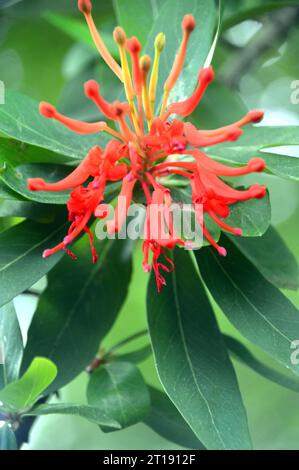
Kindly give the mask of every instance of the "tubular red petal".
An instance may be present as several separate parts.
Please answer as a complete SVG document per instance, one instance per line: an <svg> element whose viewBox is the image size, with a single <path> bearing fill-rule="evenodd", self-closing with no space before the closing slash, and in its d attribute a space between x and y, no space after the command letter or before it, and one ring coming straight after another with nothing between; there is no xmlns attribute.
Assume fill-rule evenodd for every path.
<svg viewBox="0 0 299 470"><path fill-rule="evenodd" d="M208 132L202 131L197 130L195 126L190 123L186 123L184 127L184 133L186 138L190 145L203 147L215 145L227 141L234 141L238 139L243 132L239 127L235 126L229 126L219 133L210 135Z"/></svg>

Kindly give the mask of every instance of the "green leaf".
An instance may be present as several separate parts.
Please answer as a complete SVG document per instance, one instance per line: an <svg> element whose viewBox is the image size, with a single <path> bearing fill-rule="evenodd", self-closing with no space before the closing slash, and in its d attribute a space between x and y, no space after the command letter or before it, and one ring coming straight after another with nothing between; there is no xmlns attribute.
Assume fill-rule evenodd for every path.
<svg viewBox="0 0 299 470"><path fill-rule="evenodd" d="M276 154L267 152L266 149L274 147L299 145L299 126L273 126L269 127L263 126L252 126L245 129L243 134L237 141L224 143L207 150L216 159L222 162L236 165L245 164L253 157L259 156L265 160L268 171L273 174L295 180L299 180L299 158L297 157L280 154L279 149L275 149Z"/></svg>
<svg viewBox="0 0 299 470"><path fill-rule="evenodd" d="M195 254L202 277L213 297L230 321L241 333L245 337L295 373L299 375L299 366L291 363L291 342L299 337L299 328L298 311L292 303L276 288L265 279L249 260L245 258L235 245L224 236L220 243L226 247L228 253L225 258L219 256L215 251L208 248L198 251Z"/></svg>
<svg viewBox="0 0 299 470"><path fill-rule="evenodd" d="M5 388L0 391L0 399L6 408L11 410L18 411L25 409L32 405L39 397L42 393L54 380L57 374L57 368L53 362L43 357L35 357L29 367L20 379L7 385Z"/></svg>
<svg viewBox="0 0 299 470"><path fill-rule="evenodd" d="M0 217L18 217L27 218L39 222L46 223L50 223L55 217L55 213L52 206L48 205L47 206L43 205L33 202L15 201L9 200L5 200L0 202Z"/></svg>
<svg viewBox="0 0 299 470"><path fill-rule="evenodd" d="M99 254L100 258L96 265L92 264L88 237L84 237L74 246L74 251L79 258L76 262L69 257L65 257L59 265L51 271L48 277L48 287L42 295L36 312L28 332L28 339L23 358L22 369L26 368L35 355L41 355L50 359L57 365L59 372L56 380L51 386L51 390L57 390L70 381L86 368L96 355L100 343L113 324L126 297L131 275L131 252L127 241L118 240L101 242Z"/></svg>
<svg viewBox="0 0 299 470"><path fill-rule="evenodd" d="M127 362L115 362L102 365L91 374L87 390L87 398L90 405L96 406L103 410L106 414L120 423L122 428L127 427L141 421L150 412L150 399L148 389L140 372L136 366Z"/></svg>
<svg viewBox="0 0 299 470"><path fill-rule="evenodd" d="M209 449L241 449L250 448L250 440L248 432L246 415L238 387L237 381L212 310L199 277L188 253L178 249L174 253L173 258L176 268L166 279L167 285L157 295L154 276L151 277L147 299L149 330L152 342L157 370L161 381L168 395L198 438Z"/></svg>
<svg viewBox="0 0 299 470"><path fill-rule="evenodd" d="M108 139L103 133L98 134L82 135L73 132L51 119L47 119L39 114L39 106L37 102L22 94L6 90L5 105L0 107L0 131L7 135L25 143L40 147L65 156L65 163L70 162L74 163L74 159L81 160L88 152L95 145L105 146Z"/></svg>
<svg viewBox="0 0 299 470"><path fill-rule="evenodd" d="M0 162L8 162L14 165L17 165L31 163L39 163L62 164L66 162L65 156L52 152L46 149L42 150L34 145L30 145L20 141L5 137L0 137ZM43 120L42 116L39 117Z"/></svg>
<svg viewBox="0 0 299 470"><path fill-rule="evenodd" d="M235 339L229 336L225 336L224 338L227 347L232 354L239 360L257 373L269 380L293 391L299 392L299 383L298 379L295 379L279 372L271 368L264 364L256 358L254 356L244 345Z"/></svg>
<svg viewBox="0 0 299 470"><path fill-rule="evenodd" d="M46 11L42 16L52 25L58 29L66 34L74 40L79 42L83 42L94 49L96 51L95 45L92 38L90 33L88 27L84 21L73 18L69 16L53 13ZM119 57L119 53L118 48L113 39L112 33L110 34L101 31L101 36L108 49L113 56L117 58Z"/></svg>
<svg viewBox="0 0 299 470"><path fill-rule="evenodd" d="M15 435L10 425L11 424L6 423L0 427L0 450L17 450L17 443ZM2 425L3 423L4 422L0 422Z"/></svg>
<svg viewBox="0 0 299 470"><path fill-rule="evenodd" d="M42 224L30 221L26 221L10 228L0 234L0 279L1 277L0 291L1 305L3 305L32 285L47 273L63 256L63 252L55 255L46 260L42 258L42 251L50 246L54 245L60 241L65 233L67 223L58 216L52 224Z"/></svg>
<svg viewBox="0 0 299 470"><path fill-rule="evenodd" d="M237 227L242 228L243 233L243 237L257 237L263 235L268 228L271 222L271 206L268 191L267 194L263 199L252 199L245 201L236 202L230 206L230 215L224 220L227 224L233 227Z"/></svg>
<svg viewBox="0 0 299 470"><path fill-rule="evenodd" d="M151 399L151 408L152 410L150 414L144 421L144 423L160 435L168 440L186 448L204 450L204 447L191 430L176 408L167 396L166 394L152 387L149 387Z"/></svg>
<svg viewBox="0 0 299 470"><path fill-rule="evenodd" d="M59 414L68 415L79 416L88 420L91 422L101 426L106 426L115 429L120 429L121 427L119 423L110 417L105 414L100 408L94 406L84 405L65 403L57 403L53 404L45 404L39 405L35 407L27 413L26 412L25 416L40 416L54 414Z"/></svg>
<svg viewBox="0 0 299 470"><path fill-rule="evenodd" d="M236 244L239 249L263 275L267 280L279 288L297 289L299 286L299 278L298 264L294 256L289 250L285 243L274 227L270 226L266 233L261 237L255 238L229 237L234 244Z"/></svg>
<svg viewBox="0 0 299 470"><path fill-rule="evenodd" d="M152 353L152 349L151 345L147 345L143 347L134 351L123 354L113 355L111 359L114 360L125 362L139 363L145 361Z"/></svg>
<svg viewBox="0 0 299 470"><path fill-rule="evenodd" d="M155 1L147 0L148 1L140 0L115 0L114 5L118 24L124 28L128 37L137 35L140 42L143 46L146 42L147 37L151 29L152 25L165 1L166 0L153 0ZM136 25L138 25L138 29L136 29Z"/></svg>
<svg viewBox="0 0 299 470"><path fill-rule="evenodd" d="M0 358L2 359L0 362L0 389L9 383L15 381L19 376L19 372L23 351L23 342L18 320L13 303L12 301L0 309Z"/></svg>
<svg viewBox="0 0 299 470"><path fill-rule="evenodd" d="M62 257L64 253L60 252L46 259L41 258L44 250L55 245L62 240L65 234L67 223L64 218L57 217L53 223L49 224L42 224L28 220L12 227L0 233L0 306L4 305L36 282L48 272Z"/></svg>
<svg viewBox="0 0 299 470"><path fill-rule="evenodd" d="M197 78L199 70L204 64L210 50L213 39L214 29L217 17L215 3L202 0L184 0L184 2L173 2L173 0L167 0L159 10L158 14L155 19L147 40L145 47L145 51L152 56L154 48L154 41L157 34L161 32L165 33L166 37L166 45L161 55L157 93L157 109L163 92L163 85L169 74L176 54L180 44L182 35L181 30L181 23L185 14L193 14L196 20L197 26L190 38L184 69L181 74L170 96L170 101L180 101L190 96L197 82Z"/></svg>

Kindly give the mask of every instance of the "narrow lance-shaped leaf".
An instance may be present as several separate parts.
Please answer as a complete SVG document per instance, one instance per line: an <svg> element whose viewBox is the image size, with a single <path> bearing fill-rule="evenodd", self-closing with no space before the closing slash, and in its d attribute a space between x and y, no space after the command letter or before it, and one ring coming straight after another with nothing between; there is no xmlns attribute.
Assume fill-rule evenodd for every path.
<svg viewBox="0 0 299 470"><path fill-rule="evenodd" d="M249 260L245 258L235 245L224 236L220 243L226 247L228 254L224 259L208 247L195 253L200 271L203 279L215 300L233 325L249 340L258 346L293 372L299 375L299 365L291 362L292 342L299 337L299 312L291 302L276 288L265 279Z"/></svg>
<svg viewBox="0 0 299 470"><path fill-rule="evenodd" d="M63 238L67 225L63 214L63 218L57 217L53 223L49 224L42 224L28 220L10 228L0 234L0 306L4 305L36 282L48 272L63 256L63 252L58 253L47 259L42 258L43 251L50 246L55 245Z"/></svg>
<svg viewBox="0 0 299 470"><path fill-rule="evenodd" d="M53 362L43 357L36 357L32 362L26 371L20 379L7 385L5 388L0 391L0 400L8 410L19 411L25 409L34 403L42 393L55 378L57 374L57 368Z"/></svg>
<svg viewBox="0 0 299 470"><path fill-rule="evenodd" d="M22 336L16 312L12 301L0 309L0 389L9 383L17 380L23 352L23 343Z"/></svg>
<svg viewBox="0 0 299 470"><path fill-rule="evenodd" d="M167 284L159 295L157 295L154 277L151 277L147 299L149 330L152 342L156 364L160 379L167 393L198 438L209 449L241 449L250 448L250 440L248 432L246 415L238 387L237 381L212 310L201 282L190 257L184 250L177 249L174 253L173 260L177 269L167 276Z"/></svg>
<svg viewBox="0 0 299 470"><path fill-rule="evenodd" d="M143 378L140 372L136 366L130 363L117 361L109 364L102 365L95 371L91 374L87 390L87 397L89 405L96 406L104 411L104 413L119 422L122 428L127 427L140 421L150 412L150 398L148 390ZM105 426L104 430L110 430Z"/></svg>
<svg viewBox="0 0 299 470"><path fill-rule="evenodd" d="M144 421L147 426L148 426L160 435L170 441L182 446L193 449L206 449L197 438L166 394L153 387L149 387L151 399L151 412L148 417Z"/></svg>
<svg viewBox="0 0 299 470"><path fill-rule="evenodd" d="M236 244L240 251L247 257L269 282L273 283L276 287L281 288L296 289L299 287L298 270L298 264L294 256L290 251L281 237L274 227L270 227L262 237L254 238L249 238L229 237L234 244Z"/></svg>
<svg viewBox="0 0 299 470"><path fill-rule="evenodd" d="M48 287L42 295L36 312L28 332L28 339L24 354L22 369L26 368L34 356L41 355L53 360L58 367L59 372L56 380L51 386L52 391L60 388L71 380L87 367L97 353L100 343L113 324L126 297L131 275L131 252L127 241L118 240L101 243L99 249L99 261L93 266L90 251L87 237L83 237L75 246L73 250L78 257L77 261L67 257L48 275Z"/></svg>

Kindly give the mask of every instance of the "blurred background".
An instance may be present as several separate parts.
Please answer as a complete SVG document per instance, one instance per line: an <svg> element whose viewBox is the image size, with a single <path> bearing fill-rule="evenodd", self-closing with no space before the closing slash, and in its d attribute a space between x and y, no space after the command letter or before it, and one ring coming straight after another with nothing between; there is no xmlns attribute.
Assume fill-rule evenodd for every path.
<svg viewBox="0 0 299 470"><path fill-rule="evenodd" d="M241 117L247 108L261 108L265 110L263 125L299 125L299 92L296 104L290 95L299 84L298 54L299 50L299 2L244 0L224 0L223 27L213 62L217 80L210 88L198 112L203 128L226 124ZM119 85L92 47L87 28L78 12L76 0L0 0L0 78L7 88L19 91L37 100L45 100L57 105L62 112L83 119L99 118L91 102L84 98L83 82L94 77L100 82L104 97L117 98ZM255 449L299 449L299 395L267 381L242 365L236 363L237 374L247 410ZM137 425L125 430L110 434L103 434L97 426L75 417L53 416L39 418L34 425L27 448L36 449L173 449L175 445L163 439L144 425ZM260 179L269 187L272 206L272 221L299 261L298 225L299 213L299 183L261 174ZM135 332L145 328L145 294L147 278L141 270L140 250L135 250L134 274L128 298L116 323L106 341L108 346ZM96 22L104 33L110 34L117 22L113 0L93 0ZM24 336L37 300L33 295L21 295L15 301ZM61 391L66 402L83 400L87 377L83 374ZM141 369L152 384L159 386L152 357L141 364ZM220 312L216 310L222 330L238 337L237 333ZM274 367L278 366L256 348L248 345L253 352ZM299 307L299 292L285 291L286 295ZM269 3L277 5L269 12L262 11ZM292 148L294 158L299 157L299 149ZM38 287L43 288L46 283L44 279ZM143 339L133 345L142 345ZM287 5L283 10L281 4Z"/></svg>

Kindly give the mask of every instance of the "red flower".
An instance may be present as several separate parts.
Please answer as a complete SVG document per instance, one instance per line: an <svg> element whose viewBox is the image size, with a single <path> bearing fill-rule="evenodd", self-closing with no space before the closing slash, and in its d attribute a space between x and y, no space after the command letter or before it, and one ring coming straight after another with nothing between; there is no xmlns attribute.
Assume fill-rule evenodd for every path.
<svg viewBox="0 0 299 470"><path fill-rule="evenodd" d="M223 257L227 251L218 245L206 228L202 215L197 211L198 203L221 228L236 235L242 235L242 229L229 226L224 220L229 214L231 204L253 198L262 198L266 192L265 186L254 185L243 191L234 189L224 182L220 177L231 177L262 171L266 166L261 158L254 158L241 168L232 168L213 161L200 148L236 139L242 134L244 125L259 122L263 116L262 111L252 111L236 123L214 130L198 130L190 123L177 119L174 115L185 118L194 111L214 76L212 67L203 68L198 74L198 84L191 96L184 101L168 104L169 95L179 76L184 63L189 37L195 27L195 21L192 15L186 15L182 22L182 41L169 75L164 84L164 97L160 112L155 114L155 102L160 56L165 44L165 37L162 32L155 39L155 55L151 73L151 59L146 54L140 58L141 46L136 37L127 39L122 27L115 28L113 35L120 52L121 66L111 56L94 24L91 13L92 5L90 0L79 0L78 5L85 17L92 36L102 58L123 83L127 102L108 103L101 95L99 85L92 80L84 84L86 96L93 101L104 115L118 126L118 131L104 122L88 123L80 122L62 115L50 104L41 103L40 112L44 117L55 119L75 132L84 134L102 132L110 134L112 139L104 150L94 146L76 169L62 181L49 184L40 178L28 179L29 190L57 191L72 189L68 205L70 227L67 235L59 245L44 252L43 256L47 257L61 249L74 256L67 248L83 230L89 235L94 263L97 258L88 224L92 216L106 219L109 210L103 202L107 182L122 180L122 186L118 200L114 219L107 222L108 232L113 233L119 231L125 221L136 185L141 185L147 201L147 211L144 232L143 251L144 255L143 268L147 273L153 266L156 277L158 291L166 283L161 271L169 272L175 268L166 250L172 250L177 245L190 247L190 243L183 240L176 235L173 224L171 209L172 200L170 190L161 184L161 177L177 174L187 179L192 188L192 201L197 219L206 238ZM182 161L181 154L189 156L191 161ZM130 70L127 53L131 56L132 70Z"/></svg>

